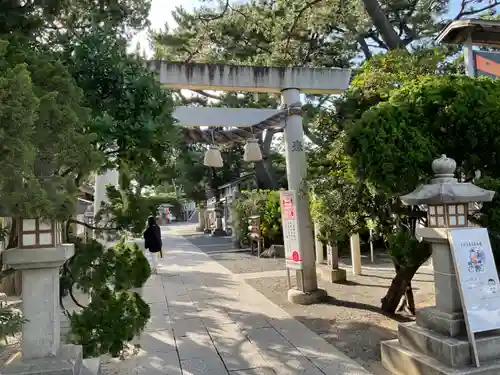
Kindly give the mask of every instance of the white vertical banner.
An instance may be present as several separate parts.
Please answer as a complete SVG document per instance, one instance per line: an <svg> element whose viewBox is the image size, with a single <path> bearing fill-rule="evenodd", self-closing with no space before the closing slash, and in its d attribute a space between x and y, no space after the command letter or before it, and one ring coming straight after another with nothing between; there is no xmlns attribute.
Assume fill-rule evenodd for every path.
<svg viewBox="0 0 500 375"><path fill-rule="evenodd" d="M296 191L288 191L280 191L280 200L284 241L285 255L286 267L290 269L300 270L303 269L303 263L302 250L300 247L300 236L297 223L297 211L296 209L297 195Z"/></svg>
<svg viewBox="0 0 500 375"><path fill-rule="evenodd" d="M449 242L454 262L460 296L470 345L476 367L480 366L475 333L490 331L500 329L500 299L499 278L487 229L482 228L449 229L448 236Z"/></svg>
<svg viewBox="0 0 500 375"><path fill-rule="evenodd" d="M455 263L458 285L461 291L462 303L470 329L474 333L500 329L500 296L499 279L487 230L486 228L467 228L465 229L451 229L449 233L451 249Z"/></svg>

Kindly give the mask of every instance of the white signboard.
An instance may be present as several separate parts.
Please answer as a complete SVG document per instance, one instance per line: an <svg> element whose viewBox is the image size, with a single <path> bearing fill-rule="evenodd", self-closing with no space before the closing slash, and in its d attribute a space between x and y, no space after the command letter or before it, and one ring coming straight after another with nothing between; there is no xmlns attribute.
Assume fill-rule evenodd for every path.
<svg viewBox="0 0 500 375"><path fill-rule="evenodd" d="M467 228L465 229L451 229L449 233L450 246L455 263L457 278L461 292L462 303L469 330L474 333L500 329L500 288L499 279L489 239L487 228Z"/></svg>
<svg viewBox="0 0 500 375"><path fill-rule="evenodd" d="M303 260L301 254L296 212L297 195L295 191L280 191L280 200L282 219L282 224L284 240L286 267L292 269L303 269Z"/></svg>

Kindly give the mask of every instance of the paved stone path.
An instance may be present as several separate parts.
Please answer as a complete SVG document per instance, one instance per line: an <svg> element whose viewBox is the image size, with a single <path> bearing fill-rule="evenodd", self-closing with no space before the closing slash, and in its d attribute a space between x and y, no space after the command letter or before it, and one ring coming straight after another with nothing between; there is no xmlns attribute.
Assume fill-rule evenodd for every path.
<svg viewBox="0 0 500 375"><path fill-rule="evenodd" d="M142 290L143 297L151 306L152 318L145 331L138 340L142 350L136 361L137 374L144 375L344 375L370 375L367 371L290 316L240 279L235 276L181 236L170 234L163 228L165 255L161 260L157 275L153 275Z"/></svg>

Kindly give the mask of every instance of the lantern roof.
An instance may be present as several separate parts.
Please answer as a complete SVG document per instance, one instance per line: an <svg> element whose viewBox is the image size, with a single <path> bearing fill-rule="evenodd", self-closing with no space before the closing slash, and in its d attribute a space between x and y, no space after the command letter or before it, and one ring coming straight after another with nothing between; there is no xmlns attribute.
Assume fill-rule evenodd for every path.
<svg viewBox="0 0 500 375"><path fill-rule="evenodd" d="M400 197L403 204L410 205L433 205L478 202L488 202L493 199L495 192L481 188L471 183L460 183L454 176L456 168L456 161L442 154L441 157L433 161L432 168L435 175L430 184L421 185L412 192L406 195Z"/></svg>

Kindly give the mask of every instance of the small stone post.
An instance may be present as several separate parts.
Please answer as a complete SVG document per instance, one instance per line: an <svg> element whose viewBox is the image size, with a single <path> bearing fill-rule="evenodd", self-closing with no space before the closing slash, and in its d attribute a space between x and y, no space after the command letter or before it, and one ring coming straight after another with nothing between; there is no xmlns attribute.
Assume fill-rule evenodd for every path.
<svg viewBox="0 0 500 375"><path fill-rule="evenodd" d="M353 234L350 238L351 255L352 267L352 273L355 275L360 275L362 271L361 270L361 264L360 243L359 233L355 233L357 234Z"/></svg>
<svg viewBox="0 0 500 375"><path fill-rule="evenodd" d="M317 260L316 265L319 276L324 280L334 283L340 283L346 281L346 271L339 268L338 250L337 246L333 246L330 244L326 245L327 251L327 256L324 260L323 243L317 239L318 237L318 229L319 225L315 223L316 253Z"/></svg>
<svg viewBox="0 0 500 375"><path fill-rule="evenodd" d="M206 212L206 204L202 203L200 203L197 208L199 221L197 229L197 231L202 232L204 231L206 227L205 228L206 222L205 218Z"/></svg>
<svg viewBox="0 0 500 375"><path fill-rule="evenodd" d="M346 274L347 276L346 270L339 268L339 263L338 248L336 244L334 245L329 244L327 247L327 259L328 271L329 281L337 283L341 283L346 281Z"/></svg>
<svg viewBox="0 0 500 375"><path fill-rule="evenodd" d="M326 260L327 259L324 259L323 247L323 243L319 238L319 225L318 223L314 223L314 229L315 243L316 263L318 265L325 264Z"/></svg>
<svg viewBox="0 0 500 375"><path fill-rule="evenodd" d="M454 176L456 165L455 161L443 155L431 164L436 177L427 185L421 185L413 192L400 198L403 203L409 205L428 205L427 220L427 227L416 228L416 236L431 244L434 270L435 306L421 309L417 312L416 323L399 323L398 339L381 343L382 363L391 373L408 375L449 374L459 375L471 373L472 358L466 331L457 278L448 239L449 228L469 226L467 215L469 202L484 202L493 200L494 192L480 188L470 183L459 183ZM479 354L482 360L500 359L500 335L496 334L477 342ZM473 371L475 375L500 373L500 361L493 367L486 365Z"/></svg>

